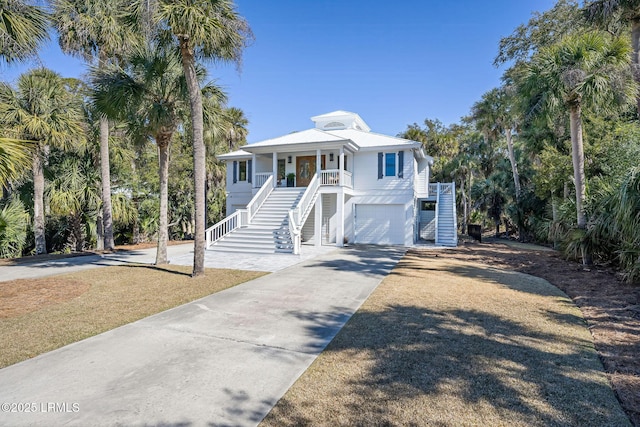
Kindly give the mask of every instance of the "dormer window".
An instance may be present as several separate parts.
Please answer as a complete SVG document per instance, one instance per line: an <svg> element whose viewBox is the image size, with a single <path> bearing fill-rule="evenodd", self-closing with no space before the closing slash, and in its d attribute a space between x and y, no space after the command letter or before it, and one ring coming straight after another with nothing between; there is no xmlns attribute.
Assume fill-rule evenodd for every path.
<svg viewBox="0 0 640 427"><path fill-rule="evenodd" d="M326 129L344 128L346 127L345 124L340 122L335 121L327 124L323 127Z"/></svg>

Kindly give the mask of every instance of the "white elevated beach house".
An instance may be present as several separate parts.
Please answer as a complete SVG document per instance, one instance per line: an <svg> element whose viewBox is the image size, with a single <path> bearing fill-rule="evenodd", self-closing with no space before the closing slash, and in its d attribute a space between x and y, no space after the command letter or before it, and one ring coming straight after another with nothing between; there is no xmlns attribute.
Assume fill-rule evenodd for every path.
<svg viewBox="0 0 640 427"><path fill-rule="evenodd" d="M217 156L227 164L227 218L206 230L207 249L228 251L273 253L280 252L299 254L303 244L342 246L346 243L411 246L420 240L434 241L436 245L457 245L455 189L453 183L430 183L430 167L434 160L426 154L419 142L373 133L358 114L344 111L338 111L310 118L315 124L314 128L243 146L241 150Z"/></svg>

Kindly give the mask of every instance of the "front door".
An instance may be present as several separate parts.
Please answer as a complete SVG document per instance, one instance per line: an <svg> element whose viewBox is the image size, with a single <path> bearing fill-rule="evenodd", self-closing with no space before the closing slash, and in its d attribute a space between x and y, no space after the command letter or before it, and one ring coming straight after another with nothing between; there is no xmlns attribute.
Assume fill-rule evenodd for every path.
<svg viewBox="0 0 640 427"><path fill-rule="evenodd" d="M296 187L307 187L312 179L316 172L316 156L302 156L296 158Z"/></svg>

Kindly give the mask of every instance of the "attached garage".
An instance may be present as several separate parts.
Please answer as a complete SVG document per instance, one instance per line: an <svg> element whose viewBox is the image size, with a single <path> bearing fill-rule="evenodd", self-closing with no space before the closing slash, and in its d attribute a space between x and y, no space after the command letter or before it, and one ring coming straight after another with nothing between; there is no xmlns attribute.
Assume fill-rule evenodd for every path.
<svg viewBox="0 0 640 427"><path fill-rule="evenodd" d="M365 244L390 244L401 245L405 244L405 222L404 205L355 204L355 242Z"/></svg>

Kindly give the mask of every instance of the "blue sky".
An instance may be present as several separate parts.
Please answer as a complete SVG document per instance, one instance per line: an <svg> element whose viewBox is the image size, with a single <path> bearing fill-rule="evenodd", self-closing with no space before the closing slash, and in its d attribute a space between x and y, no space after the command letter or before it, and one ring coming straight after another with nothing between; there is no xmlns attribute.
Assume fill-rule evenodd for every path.
<svg viewBox="0 0 640 427"><path fill-rule="evenodd" d="M375 132L394 135L402 131L411 123L422 123L425 118L439 119L446 124L457 122L485 92L499 85L503 70L492 66L500 38L508 35L519 25L527 22L534 11L543 11L552 7L554 0L464 0L450 1L428 0L399 0L395 2L376 2L369 0L236 0L238 11L248 20L256 39L245 51L240 72L232 65L209 63L210 77L227 90L231 105L243 109L250 122L248 139L250 143L312 127L309 117L337 110L356 111ZM78 76L85 71L82 62L61 54L53 40L40 53L41 62L65 76ZM4 65L0 66L1 79L12 81L27 68Z"/></svg>

